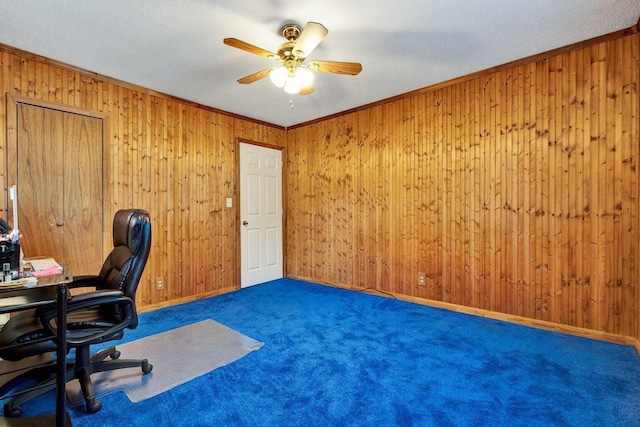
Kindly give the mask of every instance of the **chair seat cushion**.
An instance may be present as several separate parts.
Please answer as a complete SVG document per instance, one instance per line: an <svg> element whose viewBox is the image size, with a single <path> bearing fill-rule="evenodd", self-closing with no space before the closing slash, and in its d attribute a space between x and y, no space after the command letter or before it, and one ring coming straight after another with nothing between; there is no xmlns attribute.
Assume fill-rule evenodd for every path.
<svg viewBox="0 0 640 427"><path fill-rule="evenodd" d="M0 331L0 358L5 360L16 361L35 355L55 351L56 349L56 343L49 339L45 339L47 335L34 310L27 310L14 315L11 319ZM17 344L24 344L16 347L9 347Z"/></svg>

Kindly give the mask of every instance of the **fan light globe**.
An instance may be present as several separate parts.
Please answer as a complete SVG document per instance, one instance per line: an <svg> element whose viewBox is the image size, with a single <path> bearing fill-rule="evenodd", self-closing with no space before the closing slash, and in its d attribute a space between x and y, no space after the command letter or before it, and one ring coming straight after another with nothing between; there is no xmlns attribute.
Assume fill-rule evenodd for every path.
<svg viewBox="0 0 640 427"><path fill-rule="evenodd" d="M286 82L284 86L284 91L290 94L294 94L299 92L300 90L300 86L296 77L294 76L291 76L287 77Z"/></svg>
<svg viewBox="0 0 640 427"><path fill-rule="evenodd" d="M310 87L313 81L313 73L306 69L302 68L298 68L296 71L296 77L300 88L305 88Z"/></svg>
<svg viewBox="0 0 640 427"><path fill-rule="evenodd" d="M274 85L281 88L285 86L285 83L287 79L288 73L285 67L283 66L278 68L271 70L269 74L270 78Z"/></svg>

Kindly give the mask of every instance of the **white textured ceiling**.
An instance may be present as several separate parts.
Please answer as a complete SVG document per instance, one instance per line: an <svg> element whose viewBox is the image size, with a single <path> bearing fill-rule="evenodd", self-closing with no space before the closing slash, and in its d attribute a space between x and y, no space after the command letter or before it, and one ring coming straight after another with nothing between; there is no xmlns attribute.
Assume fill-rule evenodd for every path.
<svg viewBox="0 0 640 427"><path fill-rule="evenodd" d="M94 72L225 111L286 127L347 110L525 57L633 26L640 16L640 0L317 0L313 1L255 0L250 1L232 0L1 0L0 5L0 43L5 44ZM330 32L306 60L361 62L363 70L358 77L315 73L315 92L309 96L289 95L272 85L268 78L249 85L238 85L237 79L278 63L225 45L223 38L233 37L274 52L284 40L279 32L283 24L293 22L302 26L309 21L321 22Z"/></svg>

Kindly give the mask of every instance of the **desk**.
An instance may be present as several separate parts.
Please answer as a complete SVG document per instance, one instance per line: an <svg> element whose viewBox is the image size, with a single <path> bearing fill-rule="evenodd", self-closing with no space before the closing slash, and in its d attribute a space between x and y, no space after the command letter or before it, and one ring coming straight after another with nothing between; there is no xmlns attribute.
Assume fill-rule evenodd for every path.
<svg viewBox="0 0 640 427"><path fill-rule="evenodd" d="M72 281L72 277L66 266L62 275L55 276L39 277L37 286L29 287L0 289L0 314L30 309L57 302L57 325L66 325L67 285ZM56 383L56 402L55 427L71 426L71 422L66 411L66 342L66 328L59 328L57 340ZM53 426L52 415L31 418L8 418L0 419L0 426L25 426L29 425L40 426Z"/></svg>

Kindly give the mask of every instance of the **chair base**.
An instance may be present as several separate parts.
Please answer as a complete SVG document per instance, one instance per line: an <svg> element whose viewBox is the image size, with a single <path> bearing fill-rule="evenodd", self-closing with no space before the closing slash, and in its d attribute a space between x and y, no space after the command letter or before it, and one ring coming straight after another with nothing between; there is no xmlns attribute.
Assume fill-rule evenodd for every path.
<svg viewBox="0 0 640 427"><path fill-rule="evenodd" d="M152 371L153 365L149 364L147 359L119 359L121 353L113 346L101 351L90 357L89 352L89 346L76 348L76 362L68 365L66 373L65 382L75 379L79 380L81 388L85 401L85 411L90 414L98 412L103 405L95 398L92 381L90 376L94 373L126 368L140 367L144 375ZM22 413L21 405L47 392L56 389L56 379L55 376L49 379L9 401L4 404L4 417L19 417Z"/></svg>

